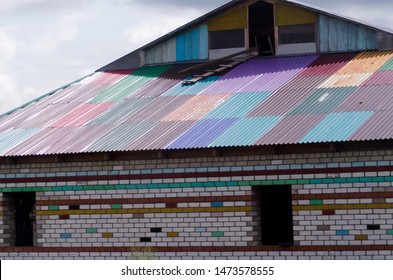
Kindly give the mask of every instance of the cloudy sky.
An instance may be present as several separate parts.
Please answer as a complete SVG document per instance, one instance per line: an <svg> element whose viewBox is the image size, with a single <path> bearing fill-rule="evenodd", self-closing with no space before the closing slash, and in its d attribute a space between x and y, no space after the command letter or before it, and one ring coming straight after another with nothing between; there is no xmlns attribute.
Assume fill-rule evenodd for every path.
<svg viewBox="0 0 393 280"><path fill-rule="evenodd" d="M231 1L222 0L79 0L0 0L0 114L16 107L63 85L73 81L128 53L219 6ZM352 17L362 19L374 24L393 28L393 0L301 0L303 2Z"/></svg>

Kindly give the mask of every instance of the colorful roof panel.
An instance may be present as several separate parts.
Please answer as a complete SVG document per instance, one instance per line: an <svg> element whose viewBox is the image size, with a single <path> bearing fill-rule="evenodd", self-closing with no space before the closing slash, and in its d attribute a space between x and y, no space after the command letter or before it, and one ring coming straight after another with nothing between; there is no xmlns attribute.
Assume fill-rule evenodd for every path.
<svg viewBox="0 0 393 280"><path fill-rule="evenodd" d="M180 149L240 146L271 145L392 139L393 131L391 124L393 120L393 51L336 54L308 55L251 59L220 75L212 76L193 85L185 85L182 81L209 69L212 65L197 68L193 65L185 64L153 66L114 72L97 72L86 78L54 92L22 108L0 117L0 156L11 156L99 152Z"/></svg>

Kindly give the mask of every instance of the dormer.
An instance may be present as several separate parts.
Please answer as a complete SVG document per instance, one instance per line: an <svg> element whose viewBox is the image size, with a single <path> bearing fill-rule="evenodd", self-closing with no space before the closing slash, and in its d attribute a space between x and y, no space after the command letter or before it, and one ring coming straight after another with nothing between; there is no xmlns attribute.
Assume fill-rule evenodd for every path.
<svg viewBox="0 0 393 280"><path fill-rule="evenodd" d="M235 0L185 25L125 56L107 65L99 70L114 70L134 68L146 65L192 62L202 62L244 53L251 51L262 56L296 55L300 54L376 50L386 50L393 49L393 30L383 29L294 1L274 0Z"/></svg>

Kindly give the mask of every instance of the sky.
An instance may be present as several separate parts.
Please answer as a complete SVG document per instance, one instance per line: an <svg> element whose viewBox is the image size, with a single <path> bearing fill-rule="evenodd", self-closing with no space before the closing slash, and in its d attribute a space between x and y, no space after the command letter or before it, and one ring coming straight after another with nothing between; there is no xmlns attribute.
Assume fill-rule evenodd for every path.
<svg viewBox="0 0 393 280"><path fill-rule="evenodd" d="M206 13L230 1L224 0L95 0L0 0L0 115L29 101L91 73L105 65ZM393 0L302 0L302 2L347 16L363 20L376 25L393 28Z"/></svg>

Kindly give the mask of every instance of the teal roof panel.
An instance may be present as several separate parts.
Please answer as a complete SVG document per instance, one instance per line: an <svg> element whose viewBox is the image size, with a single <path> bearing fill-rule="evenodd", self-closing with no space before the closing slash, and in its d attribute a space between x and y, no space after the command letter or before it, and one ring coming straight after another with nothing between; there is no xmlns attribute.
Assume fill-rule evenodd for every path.
<svg viewBox="0 0 393 280"><path fill-rule="evenodd" d="M363 124L364 124L367 119L372 116L373 112L367 111L362 112L350 112L332 113L328 115L318 124L306 135L300 140L300 143L334 142L345 141L349 139L352 134Z"/></svg>

